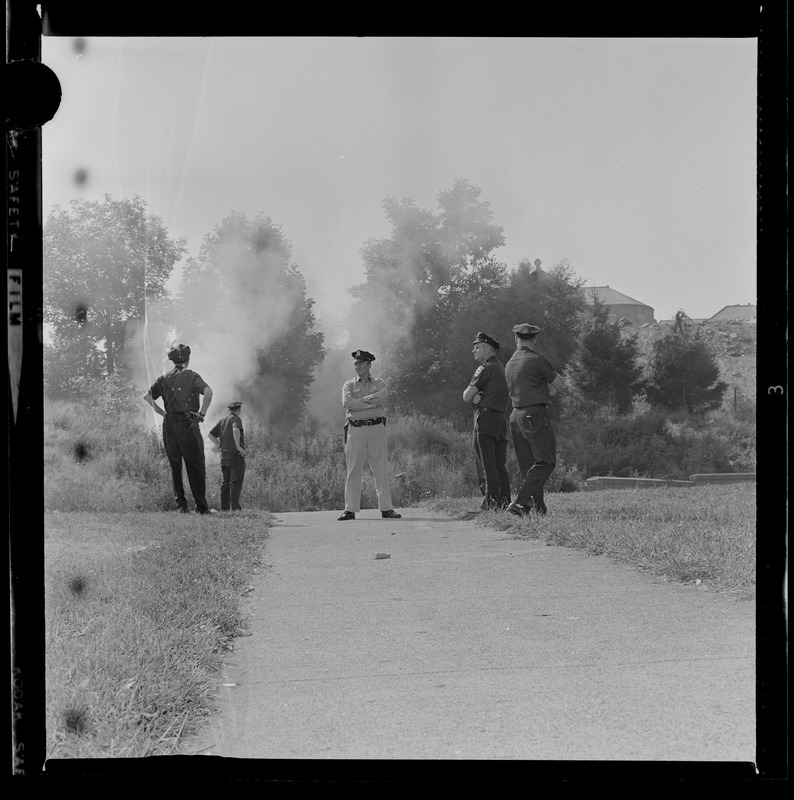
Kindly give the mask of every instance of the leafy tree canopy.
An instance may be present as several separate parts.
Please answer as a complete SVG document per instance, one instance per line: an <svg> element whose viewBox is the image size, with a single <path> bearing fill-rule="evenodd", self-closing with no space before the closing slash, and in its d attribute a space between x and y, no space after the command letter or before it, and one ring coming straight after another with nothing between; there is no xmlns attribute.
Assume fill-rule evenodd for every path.
<svg viewBox="0 0 794 800"><path fill-rule="evenodd" d="M678 311L676 315L673 331L654 343L650 364L651 376L647 390L648 401L655 407L670 410L683 408L690 413L699 413L719 407L728 385L719 379L719 366L714 355L707 344L693 328L691 321L683 311Z"/></svg>
<svg viewBox="0 0 794 800"><path fill-rule="evenodd" d="M410 200L387 199L383 206L392 229L390 238L368 241L362 249L366 282L350 291L358 301L352 310L350 327L354 337L353 346L383 349L383 373L389 380L393 398L401 408L452 418L466 416L467 410L451 386L465 387L475 368L470 345L478 330L484 330L504 344L499 357L506 361L513 349L512 325L530 320L544 328L544 350L560 370L575 350L575 322L584 305L567 261L550 272L540 271L527 262L512 272L492 255L494 250L505 243L502 228L495 225L489 203L480 199L481 189L464 180L457 180L450 190L439 193L437 213L421 209Z"/></svg>
<svg viewBox="0 0 794 800"><path fill-rule="evenodd" d="M44 225L43 247L44 319L64 349L79 341L79 348L89 347L102 354L104 374L110 375L123 364L131 323L144 318L147 303L166 297L166 284L176 264L185 254L185 240L172 240L158 217L148 214L145 201L138 197L116 200L105 194L103 201L72 200L66 208L55 206Z"/></svg>
<svg viewBox="0 0 794 800"><path fill-rule="evenodd" d="M305 280L298 267L291 262L292 247L280 226L261 213L252 219L240 212L232 212L206 236L197 257L186 261L179 299L179 328L202 344L205 353L218 350L219 358L235 359L241 368L235 376L236 391L266 418L274 422L292 420L301 414L308 396L314 370L324 360L323 333L315 331L314 300L307 297Z"/></svg>
<svg viewBox="0 0 794 800"><path fill-rule="evenodd" d="M643 392L642 368L638 360L637 334L628 334L619 322L609 322L609 307L595 297L591 312L592 316L586 321L577 356L571 366L570 373L574 390L578 393L580 404L584 410L608 407L623 415L631 411L633 398Z"/></svg>

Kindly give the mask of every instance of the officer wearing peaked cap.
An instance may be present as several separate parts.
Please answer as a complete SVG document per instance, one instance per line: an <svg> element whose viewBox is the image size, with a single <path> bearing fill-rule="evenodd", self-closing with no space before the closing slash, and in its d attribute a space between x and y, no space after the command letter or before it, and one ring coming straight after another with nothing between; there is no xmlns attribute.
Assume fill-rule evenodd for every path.
<svg viewBox="0 0 794 800"><path fill-rule="evenodd" d="M230 414L218 421L208 434L208 438L222 451L220 463L222 476L221 489L221 511L241 510L240 499L246 469L245 458L246 450L244 429L240 414L242 401L233 401L227 405Z"/></svg>
<svg viewBox="0 0 794 800"><path fill-rule="evenodd" d="M556 465L556 439L549 413L550 398L560 390L567 388L565 381L546 358L535 351L535 343L541 328L527 323L521 323L512 328L515 338L516 350L506 365L505 370L512 409L510 416L510 427L515 451L522 479L522 483L515 501L508 506L508 511L519 516L535 511L541 514L548 513L543 492L545 484Z"/></svg>
<svg viewBox="0 0 794 800"><path fill-rule="evenodd" d="M389 484L385 412L383 406L388 394L385 382L370 375L371 365L375 358L371 353L359 349L352 353L356 375L344 383L342 389L342 404L345 411L345 451L347 470L345 486L345 509L338 519L342 521L353 520L360 509L362 476L365 463L369 462L374 477L379 508L383 518L398 519L402 516L393 510Z"/></svg>
<svg viewBox="0 0 794 800"><path fill-rule="evenodd" d="M535 336L541 332L540 328L536 326L526 323L525 323L514 326L511 331L520 338L525 339Z"/></svg>
<svg viewBox="0 0 794 800"><path fill-rule="evenodd" d="M199 374L188 368L191 351L189 345L179 344L169 350L167 357L174 365L173 369L157 378L143 399L163 418L163 441L171 470L175 499L180 512L189 513L183 483L183 460L198 514L210 513L206 499L206 472L203 440L198 425L203 422L212 399L212 390ZM155 401L162 396L165 411L161 409ZM202 397L200 410L198 397Z"/></svg>
<svg viewBox="0 0 794 800"><path fill-rule="evenodd" d="M506 467L506 460L508 444L506 412L508 404L508 393L504 367L496 354L500 347L499 343L484 332L478 332L473 344L472 353L479 364L463 394L463 401L472 403L474 416L473 441L475 460L480 488L484 496L482 508L506 508L510 503L509 474Z"/></svg>

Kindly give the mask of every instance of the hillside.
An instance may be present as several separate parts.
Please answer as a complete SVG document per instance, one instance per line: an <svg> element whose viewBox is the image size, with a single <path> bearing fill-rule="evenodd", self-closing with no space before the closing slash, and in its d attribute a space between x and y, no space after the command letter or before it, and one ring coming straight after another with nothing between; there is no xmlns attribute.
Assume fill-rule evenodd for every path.
<svg viewBox="0 0 794 800"><path fill-rule="evenodd" d="M721 377L729 386L725 396L725 406L733 405L735 388L739 399L755 400L756 388L757 327L755 321L727 321L715 323L704 322L694 323L694 327L710 344L720 367ZM646 363L652 351L653 343L672 330L672 322L659 322L636 329L641 357Z"/></svg>

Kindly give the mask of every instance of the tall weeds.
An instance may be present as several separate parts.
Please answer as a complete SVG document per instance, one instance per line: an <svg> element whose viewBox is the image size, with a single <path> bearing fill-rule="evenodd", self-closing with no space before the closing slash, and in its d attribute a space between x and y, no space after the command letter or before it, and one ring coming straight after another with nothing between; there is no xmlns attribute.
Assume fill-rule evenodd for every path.
<svg viewBox="0 0 794 800"><path fill-rule="evenodd" d="M44 494L46 510L93 511L171 510L175 508L170 471L161 441L160 418L153 426L151 413L120 413L121 404L107 398L93 409L76 402L48 402L45 408ZM558 464L547 485L548 492L569 492L583 489L586 478L595 475L633 476L682 479L699 472L742 472L755 470L755 421L749 408L738 414L720 411L698 418L646 410L627 417L597 419L573 418L557 422ZM309 423L303 429L264 426L243 414L248 452L242 503L244 508L281 511L342 509L346 471L342 431L324 431ZM405 507L428 499L463 498L479 494L470 431L457 431L448 421L418 416L390 415L387 427L392 496L395 507ZM219 455L205 438L208 502L219 508L220 472ZM366 469L362 489L362 508L377 507L374 480ZM514 490L522 481L511 444L507 464Z"/></svg>
<svg viewBox="0 0 794 800"><path fill-rule="evenodd" d="M174 753L182 737L195 730L214 706L220 659L243 623L237 606L245 575L257 564L267 528L266 516L238 515L234 518L131 514L48 514L45 519L47 748L49 758L136 757Z"/></svg>

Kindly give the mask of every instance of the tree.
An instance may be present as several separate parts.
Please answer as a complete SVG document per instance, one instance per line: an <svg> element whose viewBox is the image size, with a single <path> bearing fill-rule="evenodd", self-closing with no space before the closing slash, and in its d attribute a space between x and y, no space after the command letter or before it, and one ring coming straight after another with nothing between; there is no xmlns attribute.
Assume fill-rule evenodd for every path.
<svg viewBox="0 0 794 800"><path fill-rule="evenodd" d="M631 410L633 397L643 392L642 368L638 361L637 334L628 335L619 322L608 322L609 308L596 298L592 310L592 317L586 322L587 328L581 338L579 351L569 371L574 387L584 408L613 407L620 416L626 414Z"/></svg>
<svg viewBox="0 0 794 800"><path fill-rule="evenodd" d="M315 330L314 300L307 297L305 280L297 266L291 262L292 246L279 226L261 213L251 220L241 212L232 212L205 237L198 256L186 261L178 304L181 313L179 327L182 334L195 342L202 353L202 363L212 363L215 375L222 375L228 390L236 392L265 418L274 421L294 421L303 413L315 369L324 359L323 334ZM203 375L212 385L213 376Z"/></svg>
<svg viewBox="0 0 794 800"><path fill-rule="evenodd" d="M73 344L78 352L86 351L86 370L94 372L95 360L91 354L101 353L104 375L109 376L124 365L124 358L132 323L144 319L147 303L166 297L166 284L175 266L185 252L185 241L170 238L160 219L147 213L145 201L138 197L116 200L105 194L103 201L72 200L67 208L55 207L46 221L43 240L44 318L51 327L59 347L68 350Z"/></svg>
<svg viewBox="0 0 794 800"><path fill-rule="evenodd" d="M704 340L699 337L699 332L693 333L691 321L682 310L676 314L673 330L664 337L654 343L650 362L651 376L647 389L647 397L652 406L669 410L684 408L690 415L719 407L728 385L719 379L720 371L715 357Z"/></svg>
<svg viewBox="0 0 794 800"><path fill-rule="evenodd" d="M77 330L55 336L43 345L43 371L45 396L49 398L85 398L85 387L93 385L105 376L105 357L96 347L94 341Z"/></svg>
<svg viewBox="0 0 794 800"><path fill-rule="evenodd" d="M481 190L464 180L457 180L451 189L438 193L438 213L419 209L412 200L385 199L383 206L392 229L391 238L368 241L362 248L366 281L350 290L357 302L352 311L350 329L357 346L381 350L393 397L402 407L433 412L443 406L440 384L448 377L447 354L450 327L461 307L475 286L488 291L503 284L505 268L491 257L491 251L504 243L502 229L493 224L493 214L487 202L480 200Z"/></svg>
<svg viewBox="0 0 794 800"><path fill-rule="evenodd" d="M537 258L533 265L525 258L511 274L497 309L504 327L509 333L510 355L513 351L511 327L517 323L528 322L539 326L543 330L538 342L539 349L561 373L577 351L580 320L587 306L580 291L582 280L577 278L567 259L563 259L549 271L541 269L541 262Z"/></svg>
<svg viewBox="0 0 794 800"><path fill-rule="evenodd" d="M367 281L350 291L359 301L352 311L350 328L354 335L354 347L383 348L382 374L389 380L393 400L398 409L442 416L461 426L468 421L469 410L460 400L460 391L475 370L470 344L478 330L484 330L503 344L498 357L505 362L514 350L512 326L527 320L544 328L542 350L560 371L576 351L578 319L585 305L578 288L580 284L566 260L547 273L540 269L540 262L523 261L513 272L493 256L493 250L505 243L501 228L495 225L489 204L480 199L480 189L460 179L451 190L438 194L439 213L418 209L412 201L385 201L384 207L393 229L390 239L369 241L362 249Z"/></svg>

